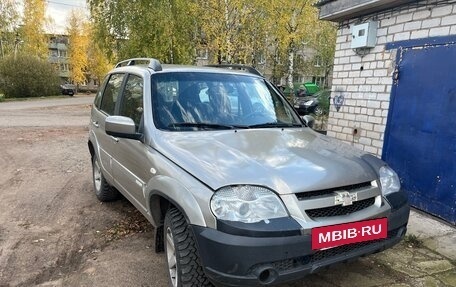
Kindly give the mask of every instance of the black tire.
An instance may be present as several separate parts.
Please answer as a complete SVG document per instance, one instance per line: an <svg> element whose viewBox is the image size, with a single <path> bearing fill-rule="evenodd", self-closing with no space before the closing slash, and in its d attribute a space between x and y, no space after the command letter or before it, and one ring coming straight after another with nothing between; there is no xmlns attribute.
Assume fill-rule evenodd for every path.
<svg viewBox="0 0 456 287"><path fill-rule="evenodd" d="M101 167L96 155L94 155L92 159L92 165L93 185L96 196L100 201L105 202L113 201L119 199L119 192L108 184L102 172Z"/></svg>
<svg viewBox="0 0 456 287"><path fill-rule="evenodd" d="M164 225L165 251L169 277L169 286L174 287L211 287L213 286L205 275L198 256L196 243L186 220L180 211L172 207L166 213ZM170 262L175 262L175 266L170 266Z"/></svg>

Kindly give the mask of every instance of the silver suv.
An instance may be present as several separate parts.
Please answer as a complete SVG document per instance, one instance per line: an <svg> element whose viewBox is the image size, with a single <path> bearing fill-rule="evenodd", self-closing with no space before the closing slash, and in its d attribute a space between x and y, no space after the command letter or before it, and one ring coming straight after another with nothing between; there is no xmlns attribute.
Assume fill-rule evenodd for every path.
<svg viewBox="0 0 456 287"><path fill-rule="evenodd" d="M296 280L327 266L384 250L398 243L405 236L409 213L407 198L394 171L378 158L313 131L272 84L253 69L244 66L218 67L203 67L163 65L156 59L130 59L120 63L109 73L96 96L92 110L88 145L92 159L94 189L99 201L117 200L120 191L151 223L156 231L155 244L157 252L165 251L171 286L209 286L216 285L239 286L271 285Z"/></svg>

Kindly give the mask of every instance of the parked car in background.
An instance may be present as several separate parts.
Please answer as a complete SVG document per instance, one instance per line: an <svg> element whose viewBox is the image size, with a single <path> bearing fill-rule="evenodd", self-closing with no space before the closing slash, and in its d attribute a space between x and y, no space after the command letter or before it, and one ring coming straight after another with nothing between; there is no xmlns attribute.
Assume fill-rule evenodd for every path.
<svg viewBox="0 0 456 287"><path fill-rule="evenodd" d="M320 90L320 87L316 84L311 82L307 82L305 83L294 83L293 86L293 91L287 86L279 86L280 89L282 93L286 96L288 100L290 100L294 97L303 96L310 96L314 94Z"/></svg>
<svg viewBox="0 0 456 287"><path fill-rule="evenodd" d="M67 95L72 96L74 95L76 90L76 86L71 84L63 84L61 85L60 86L61 90L61 94L63 95Z"/></svg>
<svg viewBox="0 0 456 287"><path fill-rule="evenodd" d="M304 115L313 114L317 116L323 115L327 115L329 112L330 98L331 90L321 90L310 96L306 95L294 97L294 104L293 102L294 107L300 115Z"/></svg>
<svg viewBox="0 0 456 287"><path fill-rule="evenodd" d="M94 192L99 201L113 201L123 194L155 227L155 252L164 252L171 287L248 286L270 286L297 280L333 264L345 262L392 247L404 237L409 216L409 205L397 174L381 159L309 129L309 116L301 118L278 90L258 72L241 71L210 67L163 65L156 59L129 59L118 64L107 76L95 98L91 113L88 142L92 164Z"/></svg>

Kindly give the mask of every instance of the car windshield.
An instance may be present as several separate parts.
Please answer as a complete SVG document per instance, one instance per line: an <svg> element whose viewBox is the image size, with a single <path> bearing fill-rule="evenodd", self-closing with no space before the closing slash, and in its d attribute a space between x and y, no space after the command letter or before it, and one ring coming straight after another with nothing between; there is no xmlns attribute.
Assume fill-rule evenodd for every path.
<svg viewBox="0 0 456 287"><path fill-rule="evenodd" d="M154 120L156 127L163 130L178 131L254 128L301 127L302 123L299 118L289 106L287 102L263 79L244 75L217 73L188 72L153 74L152 79L152 101Z"/></svg>

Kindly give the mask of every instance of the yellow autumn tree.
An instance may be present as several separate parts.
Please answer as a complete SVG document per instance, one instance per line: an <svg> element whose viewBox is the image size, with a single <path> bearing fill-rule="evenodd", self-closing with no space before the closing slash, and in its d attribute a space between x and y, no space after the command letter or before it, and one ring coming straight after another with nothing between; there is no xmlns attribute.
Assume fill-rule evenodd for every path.
<svg viewBox="0 0 456 287"><path fill-rule="evenodd" d="M318 26L315 32L316 38L309 43L309 47L312 47L316 52L315 57L318 57L319 61L318 65L316 65L316 59L312 59L312 64L308 66L307 70L312 72L316 75L323 75L324 77L323 87L328 87L328 78L333 66L336 42L336 26L334 23L327 21L320 21Z"/></svg>
<svg viewBox="0 0 456 287"><path fill-rule="evenodd" d="M89 28L88 24L85 20L84 21L85 17L82 11L78 10L71 10L70 16L68 20L67 31L69 42L68 55L69 59L70 73L70 78L73 83L77 85L84 83L86 80L86 74L88 66L88 59L87 54L89 43L87 32Z"/></svg>
<svg viewBox="0 0 456 287"><path fill-rule="evenodd" d="M45 14L46 4L45 0L24 0L24 10L23 19L22 36L23 46L22 50L25 54L38 57L42 59L47 58L48 52L48 41L45 34L44 27L46 20Z"/></svg>
<svg viewBox="0 0 456 287"><path fill-rule="evenodd" d="M168 0L156 1L106 0L87 0L94 28L93 38L97 41L100 48L105 51L109 59L113 62L132 57L156 57L163 63L188 64L194 60L197 22L199 18L194 15L194 10L190 5L200 0Z"/></svg>
<svg viewBox="0 0 456 287"><path fill-rule="evenodd" d="M263 22L266 16L262 7L256 4L260 1L254 0L250 1L238 0L206 0L194 2L193 10L197 11L201 33L197 36L203 36L202 43L206 46L213 57L212 62L218 62L254 64L256 54L261 50L264 45L264 36L266 31L263 28Z"/></svg>
<svg viewBox="0 0 456 287"><path fill-rule="evenodd" d="M94 36L94 29L93 24L89 24L88 35L89 41L87 54L88 60L88 71L92 78L98 80L96 81L100 84L103 78L106 74L112 67L112 65L109 60L106 54L98 44Z"/></svg>
<svg viewBox="0 0 456 287"><path fill-rule="evenodd" d="M268 29L273 37L272 41L276 46L278 56L275 59L275 61L285 60L286 64L287 84L290 88L293 88L293 78L295 63L296 52L305 45L315 40L316 31L319 24L318 19L318 10L313 5L315 1L311 0L284 0L282 1L270 1L267 5L265 0L265 5L269 12L270 21ZM286 59L278 59L281 57Z"/></svg>

